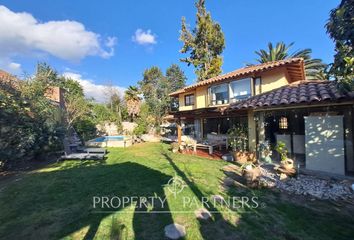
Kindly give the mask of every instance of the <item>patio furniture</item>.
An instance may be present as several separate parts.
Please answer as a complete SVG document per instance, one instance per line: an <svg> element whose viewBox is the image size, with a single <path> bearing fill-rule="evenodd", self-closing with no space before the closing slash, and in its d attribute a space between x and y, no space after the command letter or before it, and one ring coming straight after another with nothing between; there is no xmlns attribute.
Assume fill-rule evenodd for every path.
<svg viewBox="0 0 354 240"><path fill-rule="evenodd" d="M64 151L65 154L59 159L64 160L103 160L105 155L107 154L107 150L104 148L82 148L80 152L77 152L68 154L65 152Z"/></svg>
<svg viewBox="0 0 354 240"><path fill-rule="evenodd" d="M195 149L195 145L197 144L197 140L196 140L192 137L187 135L183 135L181 138L182 144L181 142L181 146L187 150Z"/></svg>
<svg viewBox="0 0 354 240"><path fill-rule="evenodd" d="M87 155L86 153L76 153L66 154L66 153L60 157L60 160L85 160L85 159Z"/></svg>
<svg viewBox="0 0 354 240"><path fill-rule="evenodd" d="M103 160L105 155L106 154L100 153L73 153L69 154L65 154L60 157L60 160Z"/></svg>
<svg viewBox="0 0 354 240"><path fill-rule="evenodd" d="M89 155L88 153L85 159L86 160L103 160L105 156L105 154L99 153L90 153Z"/></svg>
<svg viewBox="0 0 354 240"><path fill-rule="evenodd" d="M224 145L226 149L228 145L227 140L227 135L210 133L211 134L207 134L207 140L203 142L197 143L194 150L195 152L197 148L206 149L208 149L210 155L212 155L215 147L219 147L219 151Z"/></svg>
<svg viewBox="0 0 354 240"><path fill-rule="evenodd" d="M173 135L168 135L170 136L161 137L161 139L159 139L163 142L167 142L169 143L173 142L177 142L178 138L177 140L177 136Z"/></svg>
<svg viewBox="0 0 354 240"><path fill-rule="evenodd" d="M108 151L104 148L85 148L84 151L89 154L94 153L102 154L106 154L107 152Z"/></svg>
<svg viewBox="0 0 354 240"><path fill-rule="evenodd" d="M213 153L214 146L215 147L216 147L220 145L221 144L214 143L216 144L208 143L198 143L194 145L194 152L196 152L197 148L203 149L207 149L210 155L214 154Z"/></svg>

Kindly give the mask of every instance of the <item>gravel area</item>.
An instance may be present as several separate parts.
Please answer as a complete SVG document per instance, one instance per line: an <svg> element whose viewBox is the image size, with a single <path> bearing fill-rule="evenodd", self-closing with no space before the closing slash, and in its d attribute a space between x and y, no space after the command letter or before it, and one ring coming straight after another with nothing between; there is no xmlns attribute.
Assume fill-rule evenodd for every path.
<svg viewBox="0 0 354 240"><path fill-rule="evenodd" d="M280 175L276 173L273 167L267 166L261 166L261 173L260 182L263 186L271 188L275 187L283 191L300 195L308 195L320 199L341 200L339 199L348 200L354 200L354 192L351 187L352 182L345 180L340 181L329 178L327 179L322 179L318 177L308 175L300 174L296 177L280 180Z"/></svg>

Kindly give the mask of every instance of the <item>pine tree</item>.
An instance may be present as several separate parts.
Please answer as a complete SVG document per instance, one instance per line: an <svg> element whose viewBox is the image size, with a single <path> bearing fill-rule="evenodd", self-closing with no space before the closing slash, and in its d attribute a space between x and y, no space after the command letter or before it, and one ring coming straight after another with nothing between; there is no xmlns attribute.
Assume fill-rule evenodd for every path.
<svg viewBox="0 0 354 240"><path fill-rule="evenodd" d="M205 5L205 0L199 0L196 4L197 10L197 16L196 27L191 31L187 25L184 16L182 19L182 23L180 39L184 44L180 52L183 53L190 53L189 57L181 59L182 62L186 62L188 66L192 64L196 68L195 72L197 75L199 82L218 75L222 72L221 68L223 61L221 54L225 47L224 35L219 24L212 19L210 12L207 12Z"/></svg>
<svg viewBox="0 0 354 240"><path fill-rule="evenodd" d="M169 87L169 91L172 92L182 88L185 86L186 78L185 74L184 73L180 67L176 64L172 64L166 71L166 77L170 85Z"/></svg>

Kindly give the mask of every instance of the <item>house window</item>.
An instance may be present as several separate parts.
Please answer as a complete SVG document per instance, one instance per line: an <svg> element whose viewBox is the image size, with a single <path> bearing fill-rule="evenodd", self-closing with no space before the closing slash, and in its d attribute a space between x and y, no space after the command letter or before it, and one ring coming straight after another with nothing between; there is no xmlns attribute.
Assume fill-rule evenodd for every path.
<svg viewBox="0 0 354 240"><path fill-rule="evenodd" d="M262 90L261 89L261 79L262 78L258 77L254 79L254 90L253 95L261 94Z"/></svg>
<svg viewBox="0 0 354 240"><path fill-rule="evenodd" d="M230 85L231 94L230 98L232 102L236 102L241 100L249 98L251 95L251 79L249 78L245 79L244 79L231 82Z"/></svg>
<svg viewBox="0 0 354 240"><path fill-rule="evenodd" d="M190 106L194 105L194 94L189 94L191 95L185 95L184 99L185 97L185 106Z"/></svg>
<svg viewBox="0 0 354 240"><path fill-rule="evenodd" d="M210 104L212 105L216 105L227 104L229 100L228 88L228 84L222 84L218 85L210 87Z"/></svg>
<svg viewBox="0 0 354 240"><path fill-rule="evenodd" d="M281 117L279 123L279 128L282 129L288 129L288 119L285 117Z"/></svg>
<svg viewBox="0 0 354 240"><path fill-rule="evenodd" d="M182 129L183 135L194 136L195 136L195 129L194 120L188 119L183 122L183 126Z"/></svg>

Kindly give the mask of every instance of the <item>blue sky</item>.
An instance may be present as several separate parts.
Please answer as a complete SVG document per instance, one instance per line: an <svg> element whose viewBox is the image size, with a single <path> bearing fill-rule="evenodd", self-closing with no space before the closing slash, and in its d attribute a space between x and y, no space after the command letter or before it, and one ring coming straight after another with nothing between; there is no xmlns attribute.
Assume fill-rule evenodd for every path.
<svg viewBox="0 0 354 240"><path fill-rule="evenodd" d="M192 0L165 1L159 0L102 1L64 0L47 1L35 0L28 1L18 0L0 0L0 34L0 67L21 75L22 71L32 74L36 63L40 61L46 61L60 72L78 79L86 86L89 94L99 98L95 91L109 82L123 88L134 84L141 79L143 70L157 64L163 71L173 63L178 63L186 73L189 84L195 81L194 69L178 61L183 56L179 53L182 43L178 40L182 15L186 17L188 23L194 26L196 9ZM327 63L332 62L334 45L326 33L324 27L330 10L338 5L340 1L306 0L287 1L277 0L221 0L215 1L207 0L206 6L213 18L221 24L226 40L226 47L224 53L223 72L228 72L243 66L248 62L254 61L255 57L254 51L265 47L269 41L295 42L293 50L310 47L313 51L313 57L321 58Z"/></svg>

